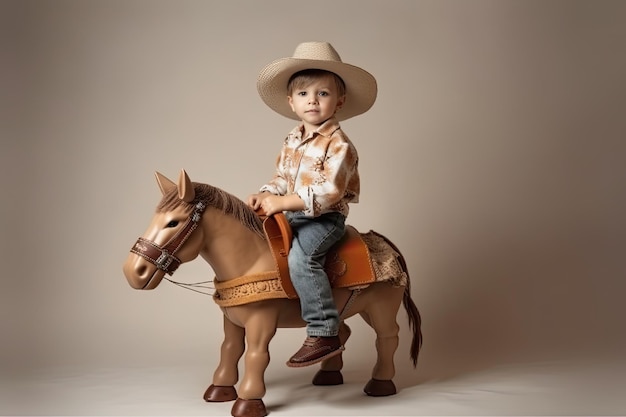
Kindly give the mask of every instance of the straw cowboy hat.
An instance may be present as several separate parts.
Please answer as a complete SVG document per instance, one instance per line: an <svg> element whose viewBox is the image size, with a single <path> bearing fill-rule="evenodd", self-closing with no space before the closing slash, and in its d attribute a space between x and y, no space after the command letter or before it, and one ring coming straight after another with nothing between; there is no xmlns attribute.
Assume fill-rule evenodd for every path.
<svg viewBox="0 0 626 417"><path fill-rule="evenodd" d="M340 56L329 42L306 42L298 45L292 57L279 59L271 63L261 70L257 82L257 89L262 100L272 109L282 115L292 119L299 120L292 110L287 99L288 92L287 87L290 77L297 72L308 69L318 69L330 71L338 75L344 82L346 86L346 99L342 108L337 111L336 116L338 120L345 120L363 113L370 109L376 100L377 90L377 84L375 78L368 72L358 67L342 62Z"/></svg>

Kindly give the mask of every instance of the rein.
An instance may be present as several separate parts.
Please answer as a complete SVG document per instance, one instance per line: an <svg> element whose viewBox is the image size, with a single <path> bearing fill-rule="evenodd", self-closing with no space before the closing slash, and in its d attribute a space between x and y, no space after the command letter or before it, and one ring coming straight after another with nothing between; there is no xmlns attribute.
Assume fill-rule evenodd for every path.
<svg viewBox="0 0 626 417"><path fill-rule="evenodd" d="M176 281L166 277L163 278L173 284L185 289L199 293L204 295L213 296L213 293L207 291L214 291L215 287L211 285L214 281L212 280L205 281L193 283L187 283Z"/></svg>

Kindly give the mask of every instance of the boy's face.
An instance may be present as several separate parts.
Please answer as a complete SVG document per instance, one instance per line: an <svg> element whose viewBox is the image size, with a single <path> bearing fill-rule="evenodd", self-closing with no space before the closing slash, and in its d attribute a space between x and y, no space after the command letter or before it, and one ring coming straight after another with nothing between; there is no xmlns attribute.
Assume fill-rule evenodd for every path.
<svg viewBox="0 0 626 417"><path fill-rule="evenodd" d="M288 98L291 108L304 123L307 131L313 130L318 127L324 122L333 116L338 109L344 104L345 96L338 97L337 87L333 76L329 75L316 78L312 83L305 87L294 89L292 93Z"/></svg>

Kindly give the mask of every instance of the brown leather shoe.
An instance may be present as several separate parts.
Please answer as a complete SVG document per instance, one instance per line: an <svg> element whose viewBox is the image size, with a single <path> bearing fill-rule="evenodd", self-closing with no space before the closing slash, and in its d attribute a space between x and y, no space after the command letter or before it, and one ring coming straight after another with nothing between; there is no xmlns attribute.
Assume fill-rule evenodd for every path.
<svg viewBox="0 0 626 417"><path fill-rule="evenodd" d="M292 367L302 367L312 365L321 361L340 354L344 349L340 341L338 336L325 337L313 336L308 336L299 351L291 357L287 363L287 366Z"/></svg>

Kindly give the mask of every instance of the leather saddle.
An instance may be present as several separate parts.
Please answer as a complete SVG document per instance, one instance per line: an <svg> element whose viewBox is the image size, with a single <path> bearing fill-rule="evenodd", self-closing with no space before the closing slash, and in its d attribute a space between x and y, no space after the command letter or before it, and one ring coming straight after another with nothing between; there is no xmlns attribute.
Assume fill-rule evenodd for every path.
<svg viewBox="0 0 626 417"><path fill-rule="evenodd" d="M352 226L347 225L345 234L342 239L333 246L326 256L325 269L332 288L346 288L373 283L376 279L369 251L359 232ZM278 213L264 218L263 227L274 258L281 283L288 298L293 299L298 297L290 278L287 258L293 237L291 227L283 213Z"/></svg>

